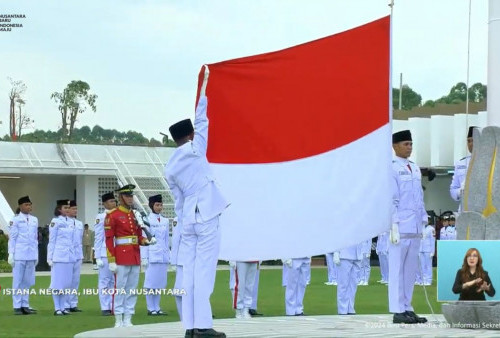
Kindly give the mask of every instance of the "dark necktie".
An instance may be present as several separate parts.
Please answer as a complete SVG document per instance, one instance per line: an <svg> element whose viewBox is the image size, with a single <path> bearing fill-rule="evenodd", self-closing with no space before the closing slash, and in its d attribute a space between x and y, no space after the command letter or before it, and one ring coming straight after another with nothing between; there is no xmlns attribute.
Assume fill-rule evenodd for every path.
<svg viewBox="0 0 500 338"><path fill-rule="evenodd" d="M412 171L410 164L407 164L407 166L410 171L411 173Z"/></svg>

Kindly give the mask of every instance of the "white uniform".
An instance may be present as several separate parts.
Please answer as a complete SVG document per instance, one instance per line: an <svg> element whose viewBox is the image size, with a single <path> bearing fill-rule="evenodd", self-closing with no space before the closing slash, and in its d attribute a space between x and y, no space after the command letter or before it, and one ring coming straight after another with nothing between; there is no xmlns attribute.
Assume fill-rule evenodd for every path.
<svg viewBox="0 0 500 338"><path fill-rule="evenodd" d="M156 245L150 246L143 246L140 248L141 252L141 260L148 260L148 265L145 272L144 289L162 289L166 288L167 282L167 278L168 264L170 260L169 237L169 220L161 215L160 214L150 213L148 219L150 225L149 230L156 239L157 240ZM147 307L148 311L160 311L160 306L161 294L147 294L146 297Z"/></svg>
<svg viewBox="0 0 500 338"><path fill-rule="evenodd" d="M14 309L19 309L24 307L29 308L29 288L35 284L35 268L38 261L38 219L34 215L20 213L13 217L9 224L9 230L8 253L14 257L12 288L25 291L13 293L13 305Z"/></svg>
<svg viewBox="0 0 500 338"><path fill-rule="evenodd" d="M206 156L208 136L207 101L206 96L200 96L196 112L195 123L195 133L193 141L185 143L176 149L165 166L165 177L175 199L175 211L179 221L183 227L179 251L183 254L183 287L186 293L182 298L182 321L185 329L202 328L212 328L213 324L210 297L213 291L220 243L219 216L228 205L217 184Z"/></svg>
<svg viewBox="0 0 500 338"><path fill-rule="evenodd" d="M80 275L83 258L83 243L82 245L83 237L84 227L82 222L75 218L68 217L68 221L71 225L72 221L75 229L74 233L73 244L74 244L75 262L73 266L71 287L72 291L71 295L66 298L66 309L72 308L76 308L78 304L78 296L77 294L79 286L80 280Z"/></svg>
<svg viewBox="0 0 500 338"><path fill-rule="evenodd" d="M348 247L339 251L340 263L338 267L337 306L339 315L351 314L355 314L354 304L358 281L358 277L361 270L363 257L367 256L362 252L366 251L366 242L362 242L362 243Z"/></svg>
<svg viewBox="0 0 500 338"><path fill-rule="evenodd" d="M420 262L420 268L417 273L417 282L426 285L431 285L432 281L432 261L435 251L435 230L433 226L427 225L423 231L423 238L421 242L419 258Z"/></svg>
<svg viewBox="0 0 500 338"><path fill-rule="evenodd" d="M109 270L109 266L107 256L105 239L104 222L105 217L109 210L105 212L101 213L96 216L96 223L94 226L94 244L95 258L103 260L103 267L99 267L98 278L99 299L100 303L101 311L111 311L113 308L113 297L109 291L114 289L115 281L115 275Z"/></svg>
<svg viewBox="0 0 500 338"><path fill-rule="evenodd" d="M457 236L456 227L451 225L446 228L446 239L451 240L456 240Z"/></svg>
<svg viewBox="0 0 500 338"><path fill-rule="evenodd" d="M361 251L362 255L361 268L359 271L358 280L358 284L363 285L368 285L371 270L370 261L371 250L372 244L372 240L370 239L361 243Z"/></svg>
<svg viewBox="0 0 500 338"><path fill-rule="evenodd" d="M257 310L258 294L259 285L260 273L260 266L261 262L259 262L259 263L257 266L257 271L256 271L254 284L252 296L252 304L250 308L254 310Z"/></svg>
<svg viewBox="0 0 500 338"><path fill-rule="evenodd" d="M249 311L252 305L252 296L254 291L255 277L257 273L258 261L247 262L237 261L235 269L231 269L232 275L230 288L232 292L233 300L233 309L236 309L236 318L250 318Z"/></svg>
<svg viewBox="0 0 500 338"><path fill-rule="evenodd" d="M337 266L334 264L333 259L333 253L334 252L325 254L325 256L327 267L327 277L328 281L326 283L330 284L331 285L336 285L337 281Z"/></svg>
<svg viewBox="0 0 500 338"><path fill-rule="evenodd" d="M310 269L310 265L311 261L310 257L306 257L302 258L292 258L292 265L290 268L286 268L287 274L285 297L285 301L286 315L290 316L303 314L303 301L307 284L307 280Z"/></svg>
<svg viewBox="0 0 500 338"><path fill-rule="evenodd" d="M388 277L389 271L388 258L389 232L383 232L378 236L376 248L376 252L379 258L379 262L381 275L381 279L380 282L385 284L388 283Z"/></svg>
<svg viewBox="0 0 500 338"><path fill-rule="evenodd" d="M455 163L454 173L450 187L450 194L452 198L456 201L460 202L462 197L461 194L461 188L464 184L466 179L467 172L471 157L471 155L468 155ZM461 209L461 204L459 207L459 212Z"/></svg>
<svg viewBox="0 0 500 338"><path fill-rule="evenodd" d="M67 296L63 292L70 292L73 273L73 267L76 260L75 249L73 241L75 231L74 222L68 222L66 216L59 216L52 219L49 230L49 238L47 260L53 262L51 270L51 280L50 287L53 291L54 306L56 311L65 311L65 307ZM57 294L56 290L62 290L63 294Z"/></svg>
<svg viewBox="0 0 500 338"><path fill-rule="evenodd" d="M393 200L392 223L399 225L399 231L401 239L398 244L389 243L389 310L393 313L403 313L406 311L414 311L411 304L418 263L418 258L423 225L427 223L428 217L424 203L420 169L412 162L400 157L395 157L392 164L393 170L393 183L392 187L393 195Z"/></svg>
<svg viewBox="0 0 500 338"><path fill-rule="evenodd" d="M179 248L181 240L182 224L179 222L177 216L174 220L174 225L172 229L172 241L170 261L171 265L176 266L176 278L174 286L174 289L178 290L182 289L183 285L183 277L182 256L179 255ZM176 295L175 297L176 305L180 320L182 321L182 296Z"/></svg>
<svg viewBox="0 0 500 338"><path fill-rule="evenodd" d="M448 236L447 228L450 226L445 226L447 227L442 227L440 231L440 240L447 240L449 239Z"/></svg>

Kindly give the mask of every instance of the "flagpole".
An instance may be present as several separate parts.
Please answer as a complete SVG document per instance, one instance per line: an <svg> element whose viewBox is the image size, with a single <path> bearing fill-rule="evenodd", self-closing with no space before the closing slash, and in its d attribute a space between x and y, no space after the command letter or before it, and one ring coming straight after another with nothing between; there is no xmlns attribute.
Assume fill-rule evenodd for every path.
<svg viewBox="0 0 500 338"><path fill-rule="evenodd" d="M393 33L392 35L393 18L393 14L394 0L389 0L390 14L390 27L389 48L389 63L390 61L389 70L389 116L390 120L391 132L390 134L392 135L393 117L393 105L392 100L393 102L392 91L392 45L392 41ZM392 153L391 156L392 158Z"/></svg>
<svg viewBox="0 0 500 338"><path fill-rule="evenodd" d="M467 62L466 83L466 107L465 105L466 111L466 129L464 134L468 134L467 133L469 126L469 86L470 58L470 48L471 16L471 0L469 0L469 7L468 28L468 32L467 53Z"/></svg>

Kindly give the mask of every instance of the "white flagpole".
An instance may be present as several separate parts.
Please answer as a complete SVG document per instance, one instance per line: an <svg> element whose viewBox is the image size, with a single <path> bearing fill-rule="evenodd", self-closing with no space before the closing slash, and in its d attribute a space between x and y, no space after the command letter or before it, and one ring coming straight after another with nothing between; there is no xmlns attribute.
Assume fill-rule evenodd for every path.
<svg viewBox="0 0 500 338"><path fill-rule="evenodd" d="M487 118L487 126L500 126L500 75L500 1L496 0L489 0L488 37L488 55L487 100L487 109L488 113Z"/></svg>

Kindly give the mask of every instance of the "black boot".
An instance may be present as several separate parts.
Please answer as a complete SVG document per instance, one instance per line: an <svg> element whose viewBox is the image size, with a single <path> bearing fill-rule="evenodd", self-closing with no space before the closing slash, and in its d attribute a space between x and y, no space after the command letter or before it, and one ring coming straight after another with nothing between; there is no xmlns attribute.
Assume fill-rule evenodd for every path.
<svg viewBox="0 0 500 338"><path fill-rule="evenodd" d="M428 320L424 317L421 317L417 315L416 315L414 311L407 311L405 312L407 316L414 318L417 323L426 323L427 321Z"/></svg>
<svg viewBox="0 0 500 338"><path fill-rule="evenodd" d="M402 312L404 313L395 313L393 317L393 323L397 324L401 323L408 324L413 324L417 323L415 319L406 314L406 312Z"/></svg>
<svg viewBox="0 0 500 338"><path fill-rule="evenodd" d="M210 328L208 329L194 329L194 332L193 337L196 338L208 338L213 337L226 338L226 337L225 333L216 331L214 329Z"/></svg>

